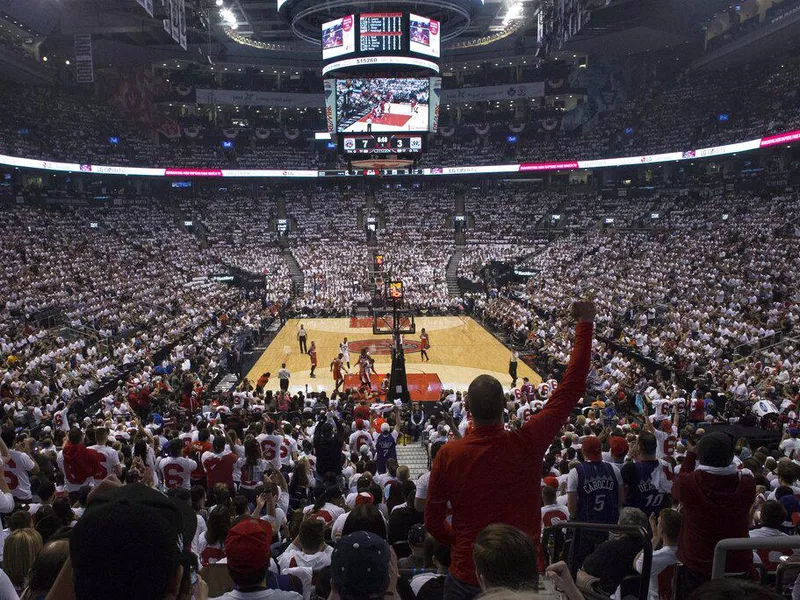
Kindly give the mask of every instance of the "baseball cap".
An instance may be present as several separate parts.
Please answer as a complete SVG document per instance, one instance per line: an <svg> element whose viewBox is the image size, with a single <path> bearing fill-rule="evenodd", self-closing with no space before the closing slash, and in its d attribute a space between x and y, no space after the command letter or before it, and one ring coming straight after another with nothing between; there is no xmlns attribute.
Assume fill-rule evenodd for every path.
<svg viewBox="0 0 800 600"><path fill-rule="evenodd" d="M627 441L623 438L618 436L614 436L609 439L609 443L611 454L615 456L622 456L626 455L629 449L629 445Z"/></svg>
<svg viewBox="0 0 800 600"><path fill-rule="evenodd" d="M411 544L415 544L420 545L424 543L426 534L426 530L424 524L418 523L413 525L408 534L408 542Z"/></svg>
<svg viewBox="0 0 800 600"><path fill-rule="evenodd" d="M361 492L356 495L355 501L356 506L364 504L374 504L374 499L371 493L365 492Z"/></svg>
<svg viewBox="0 0 800 600"><path fill-rule="evenodd" d="M600 439L594 436L586 436L582 441L582 452L585 460L592 461L598 461L602 460L602 449Z"/></svg>
<svg viewBox="0 0 800 600"><path fill-rule="evenodd" d="M190 549L197 525L196 515L188 503L168 497L145 485L134 483L97 492L90 500L85 512L72 531L69 543L76 595L80 598L97 597L108 597L110 585L118 587L114 582L130 580L132 574L148 573L123 593L114 594L117 598L161 597L178 565L189 566L196 563Z"/></svg>
<svg viewBox="0 0 800 600"><path fill-rule="evenodd" d="M242 574L259 572L266 568L270 560L270 545L272 541L272 528L269 522L261 519L248 518L241 521L230 529L225 541L225 553L229 570Z"/></svg>
<svg viewBox="0 0 800 600"><path fill-rule="evenodd" d="M557 489L558 487L558 480L556 476L552 475L548 475L542 479L543 483L548 486Z"/></svg>
<svg viewBox="0 0 800 600"><path fill-rule="evenodd" d="M342 599L354 596L361 598L385 592L389 584L391 552L388 544L383 538L365 531L357 531L341 538L335 548L331 558L331 580Z"/></svg>

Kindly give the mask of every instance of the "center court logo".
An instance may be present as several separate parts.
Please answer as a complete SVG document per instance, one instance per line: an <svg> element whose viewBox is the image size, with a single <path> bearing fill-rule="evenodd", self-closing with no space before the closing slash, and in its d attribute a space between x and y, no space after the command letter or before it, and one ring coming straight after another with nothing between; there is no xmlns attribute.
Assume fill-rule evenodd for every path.
<svg viewBox="0 0 800 600"><path fill-rule="evenodd" d="M359 354L363 348L367 348L369 355L391 355L392 342L390 338L379 340L362 340L349 342L349 346L351 358ZM405 340L403 346L405 352L419 352L421 349L421 343L418 341L411 341Z"/></svg>

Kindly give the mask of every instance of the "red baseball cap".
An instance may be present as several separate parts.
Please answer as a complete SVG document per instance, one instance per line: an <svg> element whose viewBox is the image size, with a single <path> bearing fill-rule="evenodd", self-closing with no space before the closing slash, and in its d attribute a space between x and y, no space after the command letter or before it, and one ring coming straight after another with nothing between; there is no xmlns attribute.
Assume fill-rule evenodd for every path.
<svg viewBox="0 0 800 600"><path fill-rule="evenodd" d="M582 453L586 461L598 461L602 460L602 447L599 438L595 436L586 436L582 441Z"/></svg>
<svg viewBox="0 0 800 600"><path fill-rule="evenodd" d="M241 521L229 530L225 543L225 552L229 569L238 573L252 573L262 571L268 566L270 559L270 545L272 541L272 527L268 521L250 518Z"/></svg>
<svg viewBox="0 0 800 600"><path fill-rule="evenodd" d="M553 475L548 475L542 479L543 483L548 486L557 489L558 487L558 479Z"/></svg>
<svg viewBox="0 0 800 600"><path fill-rule="evenodd" d="M629 445L627 441L623 438L618 436L614 436L610 438L609 443L611 454L615 456L625 456L629 449Z"/></svg>
<svg viewBox="0 0 800 600"><path fill-rule="evenodd" d="M357 418L355 421L356 429L362 429L364 426L364 420L360 418Z"/></svg>
<svg viewBox="0 0 800 600"><path fill-rule="evenodd" d="M364 504L374 504L374 499L371 493L365 492L361 492L356 495L355 501L356 506Z"/></svg>

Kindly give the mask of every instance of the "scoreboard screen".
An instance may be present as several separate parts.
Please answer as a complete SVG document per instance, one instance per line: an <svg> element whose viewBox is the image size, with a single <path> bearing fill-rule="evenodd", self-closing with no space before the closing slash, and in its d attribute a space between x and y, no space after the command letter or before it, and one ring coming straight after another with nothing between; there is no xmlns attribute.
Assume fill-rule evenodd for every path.
<svg viewBox="0 0 800 600"><path fill-rule="evenodd" d="M343 135L343 151L348 154L373 154L420 153L423 149L423 136L419 134L360 134L356 135Z"/></svg>
<svg viewBox="0 0 800 600"><path fill-rule="evenodd" d="M403 50L403 13L365 13L359 15L360 52L395 52Z"/></svg>

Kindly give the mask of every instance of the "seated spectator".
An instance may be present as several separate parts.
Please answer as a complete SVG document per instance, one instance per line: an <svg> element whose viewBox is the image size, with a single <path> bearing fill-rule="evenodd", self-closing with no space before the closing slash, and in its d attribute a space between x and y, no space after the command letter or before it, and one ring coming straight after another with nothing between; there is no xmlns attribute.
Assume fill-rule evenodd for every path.
<svg viewBox="0 0 800 600"><path fill-rule="evenodd" d="M448 547L440 544L431 537L429 539L433 548L432 558L432 562L436 570L436 573L424 573L414 576L408 584L413 598L420 600L441 600L444 594L446 576L448 571L450 560L450 551ZM403 578L400 583L405 582Z"/></svg>
<svg viewBox="0 0 800 600"><path fill-rule="evenodd" d="M99 491L92 499L85 513L75 526L70 537L70 559L64 566L48 596L54 598L70 598L74 594L75 600L90 600L98 598L113 598L127 600L146 598L173 600L191 594L190 566L196 560L189 552L188 541L193 539L197 523L196 516L187 503L173 500L142 484L129 484Z"/></svg>
<svg viewBox="0 0 800 600"><path fill-rule="evenodd" d="M270 546L272 538L272 530L268 522L259 519L245 518L230 529L225 540L225 550L228 572L234 584L234 590L216 598L219 600L269 599L284 600L301 600L302 595L296 591L281 588L281 578L269 572L270 558ZM283 582L283 588L288 587L288 582Z"/></svg>
<svg viewBox="0 0 800 600"><path fill-rule="evenodd" d="M579 585L582 589L598 589L610 595L614 593L627 576L636 574L634 567L634 558L643 550L643 541L639 535L626 533L613 536L610 540L601 544L585 559L579 572L577 580ZM648 530L648 520L646 516L640 509L625 506L620 512L618 525L640 527Z"/></svg>
<svg viewBox="0 0 800 600"><path fill-rule="evenodd" d="M538 565L536 544L527 534L515 527L503 524L492 524L483 529L476 538L473 548L473 555L477 576L482 591L493 588L501 587L519 590L536 590L538 586Z"/></svg>
<svg viewBox="0 0 800 600"><path fill-rule="evenodd" d="M360 531L345 535L338 543L331 558L331 585L336 597L343 600L379 599L394 596L396 592L397 574L396 560L388 544L384 539L368 532Z"/></svg>
<svg viewBox="0 0 800 600"><path fill-rule="evenodd" d="M419 523L411 527L407 539L410 555L398 559L398 568L405 569L422 569L429 568L432 564L429 559L428 552L433 546L434 542L432 537L426 534L423 524Z"/></svg>
<svg viewBox="0 0 800 600"><path fill-rule="evenodd" d="M41 536L34 528L23 528L12 532L4 542L4 555L3 570L8 576L17 594L21 594L27 584L30 570L43 546Z"/></svg>
<svg viewBox="0 0 800 600"><path fill-rule="evenodd" d="M653 552L648 595L649 600L658 600L663 597L672 597L673 579L673 567L677 562L677 546L681 523L681 515L673 509L663 509L657 516L651 515L650 519L651 531L653 532L652 543ZM634 567L637 572L641 573L643 561L643 552L640 552L635 561Z"/></svg>
<svg viewBox="0 0 800 600"><path fill-rule="evenodd" d="M787 518L786 508L779 501L771 500L762 504L760 512L760 527L750 530L749 538L782 537L790 537L781 529ZM780 563L780 556L787 554L796 554L798 551L782 550L754 550L753 555L754 562L762 564L767 572L774 572Z"/></svg>
<svg viewBox="0 0 800 600"><path fill-rule="evenodd" d="M330 565L333 548L327 545L324 540L325 523L317 518L308 516L301 524L299 534L278 558L278 563L281 569L296 567L310 567L316 571Z"/></svg>
<svg viewBox="0 0 800 600"><path fill-rule="evenodd" d="M45 597L53 585L61 569L69 556L69 543L68 538L54 540L45 544L31 568L26 591L22 596L22 600L35 600ZM0 592L0 598L4 598Z"/></svg>

